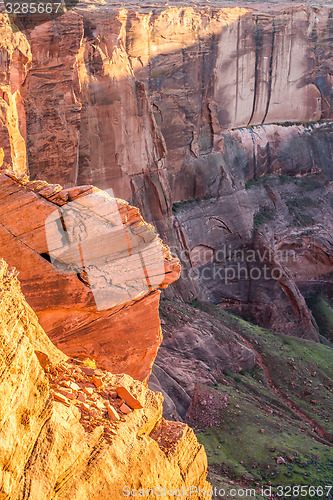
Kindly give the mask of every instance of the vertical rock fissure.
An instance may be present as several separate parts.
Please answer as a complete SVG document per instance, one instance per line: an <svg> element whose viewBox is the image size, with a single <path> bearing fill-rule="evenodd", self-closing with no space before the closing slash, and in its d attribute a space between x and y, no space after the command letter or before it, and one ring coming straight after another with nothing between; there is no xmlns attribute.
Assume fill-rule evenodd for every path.
<svg viewBox="0 0 333 500"><path fill-rule="evenodd" d="M238 111L238 104L239 84L239 51L240 31L240 25L241 19L239 16L237 26L237 33L236 54L236 88L235 109L235 113L234 118L235 122L237 121Z"/></svg>
<svg viewBox="0 0 333 500"><path fill-rule="evenodd" d="M250 118L247 124L248 127L252 121L255 112L257 97L257 92L259 83L258 72L258 65L261 47L262 45L262 35L260 31L261 28L258 25L258 16L256 16L255 26L254 39L256 48L255 51L255 71L254 78L255 76L254 86L254 90L252 110Z"/></svg>
<svg viewBox="0 0 333 500"><path fill-rule="evenodd" d="M272 81L273 63L274 47L275 39L275 35L276 29L274 19L273 20L272 40L271 47L271 51L269 65L269 70L268 89L267 102L264 116L262 122L262 124L264 124L269 110L270 100L271 100L272 88Z"/></svg>

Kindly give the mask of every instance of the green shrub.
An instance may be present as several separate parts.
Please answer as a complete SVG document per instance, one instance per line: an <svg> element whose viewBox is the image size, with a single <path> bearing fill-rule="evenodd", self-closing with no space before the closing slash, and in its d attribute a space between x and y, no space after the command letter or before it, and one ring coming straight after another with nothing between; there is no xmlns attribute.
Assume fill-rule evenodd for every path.
<svg viewBox="0 0 333 500"><path fill-rule="evenodd" d="M175 214L180 208L185 207L194 204L203 200L208 200L213 198L215 197L208 195L204 195L206 196L199 197L177 202L174 202L172 206L172 210Z"/></svg>
<svg viewBox="0 0 333 500"><path fill-rule="evenodd" d="M268 207L261 207L258 212L254 215L253 219L253 223L254 231L256 232L259 228L260 226L266 222L273 220L275 216L275 211L272 209Z"/></svg>

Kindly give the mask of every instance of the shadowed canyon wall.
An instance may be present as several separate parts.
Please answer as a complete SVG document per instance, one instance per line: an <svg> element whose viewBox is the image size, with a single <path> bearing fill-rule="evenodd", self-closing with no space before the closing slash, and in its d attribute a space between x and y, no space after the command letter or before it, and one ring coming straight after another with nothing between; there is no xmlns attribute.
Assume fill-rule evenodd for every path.
<svg viewBox="0 0 333 500"><path fill-rule="evenodd" d="M199 386L218 384L224 371L252 370L258 363L258 353L234 331L204 311L167 299L159 311L160 290L178 279L181 259L182 277L164 293L170 297L207 300L271 329L318 341L318 327L306 303L307 293L332 289L333 254L332 249L332 11L328 7L256 5L232 8L208 7L149 7L142 4L126 9L104 5L93 8L82 5L50 22L36 26L28 19L17 21L17 31L4 14L0 14L0 169L0 222L1 256L17 268L27 302L33 307L40 323L55 345L73 358L69 359L49 343L19 290L18 282L5 264L0 264L1 351L3 368L1 382L2 455L1 486L5 498L120 498L124 477L129 478L128 487L146 487L146 479L175 488L191 485L206 487L206 455L187 425L162 420L162 397L131 377L146 383L156 357L149 387L164 393L164 410L173 420L194 417L198 409L212 422L226 401L207 401ZM55 210L64 211L73 203L82 210L86 200L106 198L99 189L112 189L127 236L142 239L134 245L107 246L116 272L108 272L109 285L121 288L124 282L123 252L134 259L128 270L137 272L140 258L144 277L136 276L140 286L127 279L134 294L120 304L98 309L89 277L99 266L70 267L67 260L52 262L45 223ZM113 392L120 385L133 392L143 409L131 411ZM156 283L146 279L161 253L164 267L155 273ZM92 253L100 258L104 243L96 233ZM96 358L99 368L86 367L81 358ZM169 251L142 217L156 226ZM166 339L157 354L162 339L161 322ZM111 420L116 410L120 420Z"/></svg>

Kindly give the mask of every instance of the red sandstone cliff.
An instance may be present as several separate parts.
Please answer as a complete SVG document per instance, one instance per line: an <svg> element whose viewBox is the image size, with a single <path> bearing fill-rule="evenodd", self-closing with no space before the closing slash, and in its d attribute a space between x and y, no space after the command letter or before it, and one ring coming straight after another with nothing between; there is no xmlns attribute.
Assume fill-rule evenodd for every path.
<svg viewBox="0 0 333 500"><path fill-rule="evenodd" d="M286 5L267 13L264 4L259 8L164 8L118 9L105 6L96 11L72 11L48 23L14 33L5 15L1 19L2 60L1 79L3 117L2 122L4 161L19 170L25 167L17 162L25 157L25 140L28 158L26 165L32 176L67 186L90 183L102 188L113 188L117 196L128 199L134 196L156 219L167 211L160 191L164 189L165 204L170 198L170 186L173 201L200 195L200 181L194 193L191 183L179 183L178 174L195 177L200 169L195 160L208 155L216 163L216 154L223 153L223 131L247 126L293 121L306 122L332 118L330 87L332 80L329 56L331 20L329 9ZM275 129L275 136L285 132Z"/></svg>
<svg viewBox="0 0 333 500"><path fill-rule="evenodd" d="M1 173L0 178L0 218L1 256L18 269L23 291L29 304L36 312L42 326L51 339L67 354L96 359L101 366L114 371L127 373L139 380L147 379L162 339L158 310L160 290L179 277L179 260L171 258L168 248L162 244L153 227L144 222L138 210L121 200L114 200L117 213L108 214L115 208L107 194L91 186L64 190L61 186L37 181L30 182L27 178L18 179L14 175ZM89 247L90 257L83 247L85 262L82 269L79 255L79 267L66 267L65 256L54 254L63 261L52 261L51 244L47 237L51 226L51 238L58 240L62 237L51 224L51 217L61 208L63 216L74 202L79 216L83 214L86 206L97 200L97 205L83 228L103 234L92 234L93 248ZM125 231L123 238L109 231L115 227L111 220L118 221L120 229ZM97 220L103 211L103 225ZM105 279L108 287L98 288ZM120 300L114 303L115 291ZM100 239L109 232L109 239ZM98 282L94 277L99 268ZM105 296L111 289L111 295Z"/></svg>
<svg viewBox="0 0 333 500"><path fill-rule="evenodd" d="M116 195L134 203L148 222L153 222L162 237L182 260L183 274L175 287L186 300L196 297L216 302L247 314L254 320L282 331L291 333L316 339L317 331L297 287L298 282L314 280L319 284L321 274L331 271L331 210L328 198L330 189L332 148L332 67L330 56L331 11L328 7L258 4L222 9L220 5L188 7L147 6L143 5L124 8L106 5L95 10L78 8L50 22L34 27L29 22L21 32L13 32L6 16L1 17L2 49L1 88L3 92L0 135L3 165L18 171L29 170L32 176L67 186L91 183L101 188L112 188ZM311 274L306 274L302 265L279 263L285 271L283 283L243 280L227 285L212 279L197 281L191 276L194 256L203 249L213 256L227 244L234 249L253 249L257 244L253 237L258 219L266 209L275 211L276 219L261 228L266 234L267 252L285 248L287 235L293 235L298 262L315 261L317 254L313 252L305 261L303 249L311 232L312 249L319 248L327 265L311 265ZM321 175L321 184L311 198L326 200L311 213L294 215L288 193L296 198L308 196L287 187L249 191L244 190L247 181L267 174L286 175L314 184L312 175Z"/></svg>

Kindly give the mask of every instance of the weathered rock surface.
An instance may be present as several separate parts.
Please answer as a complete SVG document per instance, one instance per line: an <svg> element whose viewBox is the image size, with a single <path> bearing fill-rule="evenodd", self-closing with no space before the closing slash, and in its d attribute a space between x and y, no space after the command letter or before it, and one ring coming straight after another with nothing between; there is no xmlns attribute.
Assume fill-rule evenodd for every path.
<svg viewBox="0 0 333 500"><path fill-rule="evenodd" d="M227 328L219 321L206 313L188 305L166 300L161 302L160 312L163 332L163 342L158 352L149 381L149 388L161 391L164 397L164 417L176 420L187 418L189 410L193 415L193 409L196 404L193 400L197 387L201 385L212 386L223 380L225 371L236 372L242 370L251 371L256 363L256 354L240 340L235 332Z"/></svg>
<svg viewBox="0 0 333 500"><path fill-rule="evenodd" d="M169 6L126 3L121 7L106 4L95 9L77 9L34 28L28 23L22 32L13 33L6 16L1 17L3 65L1 75L1 162L19 172L29 169L32 176L68 186L92 183L102 188L112 188L116 195L134 203L147 220L154 223L162 237L182 260L183 273L176 286L177 293L187 300L196 297L220 303L262 324L285 332L317 339L317 330L298 288L319 286L319 276L331 272L331 215L321 222L324 206L310 217L315 223L291 219L280 193L264 191L251 193L244 190L246 182L265 174L303 176L306 182L314 174L322 172L327 179L315 194L320 197L330 191L332 147L332 113L331 8L322 6L253 4L231 8L212 3L209 8L201 3L180 7L173 3ZM280 262L275 253L270 265L276 261L282 275L280 280L239 279L227 284L212 278L197 281L192 268L200 270L227 244L234 251L239 249L273 251L290 246L304 249L306 244L320 252L308 250L305 264L303 249L296 253L299 264ZM263 244L252 239L257 220L267 208L276 210L277 218ZM57 329L56 316L63 323L63 308L56 313L44 311L41 320L48 332ZM78 327L87 336L84 319ZM151 294L145 300L158 302ZM297 241L290 244L290 232ZM302 187L295 197L304 196ZM310 244L306 233L312 233Z"/></svg>
<svg viewBox="0 0 333 500"><path fill-rule="evenodd" d="M228 141L223 132L233 128L275 123L315 121L332 117L330 42L331 19L329 8L283 5L276 9L265 3L244 8L192 7L169 8L145 6L133 8L101 6L95 11L72 11L48 23L13 34L6 16L2 18L4 65L4 92L15 91L24 98L20 113L4 99L1 106L17 115L17 121L28 146L28 167L32 176L68 186L90 183L102 188L113 188L117 196L139 203L144 216L153 214L155 220L164 218L170 202L200 196L204 162L207 180L220 162L218 158L224 151L223 142ZM278 154L279 145L292 131L268 127L267 134L272 136L271 155ZM14 152L14 141L4 143L5 161L17 168L17 156ZM240 132L240 150L257 137L249 129ZM3 131L9 137L15 137L6 130L9 119L3 119ZM193 194L193 181L196 177L197 183Z"/></svg>
<svg viewBox="0 0 333 500"><path fill-rule="evenodd" d="M120 200L111 199L106 193L92 187L75 188L67 190L41 182L30 182L26 177L19 180L12 175L1 173L0 216L1 256L19 271L23 290L31 307L35 310L42 326L53 341L68 354L82 357L93 357L102 366L132 375L136 379L143 380L148 377L162 337L158 312L160 289L177 279L180 269L178 259L172 259L168 248L164 246L152 227L144 222L137 209ZM67 231L59 233L54 223L60 216L67 225ZM69 237L69 243L56 248L59 240ZM81 230L79 237L74 239L72 228ZM77 218L73 227L69 226L73 215ZM84 238L86 229L90 238Z"/></svg>
<svg viewBox="0 0 333 500"><path fill-rule="evenodd" d="M102 499L123 497L123 487L131 489L148 488L160 485L169 489L186 488L191 485L207 489L210 485L206 482L207 460L203 447L198 443L192 430L185 424L164 421L162 417L162 397L127 375L114 375L103 370L93 370L95 375L102 378L104 388L94 389L91 395L86 397L81 390L87 386L93 387L91 378L85 374L83 364L79 360L69 359L53 346L38 323L37 318L24 299L14 272L9 270L4 261L0 261L0 339L1 343L0 356L1 375L0 380L1 407L0 418L1 427L0 486L1 496L13 500L23 498L44 500L53 498L81 500L85 498ZM139 400L143 408L123 413L121 400L110 398L107 389L118 386L124 388ZM119 413L119 420L115 422L108 417L107 405ZM40 363L37 351L48 359L47 366ZM208 498L198 493L190 498Z"/></svg>
<svg viewBox="0 0 333 500"><path fill-rule="evenodd" d="M317 330L299 289L328 290L332 285L333 254L332 239L331 172L328 170L296 177L269 175L249 183L236 191L226 191L218 199L196 200L175 206L175 216L182 243L182 266L185 279L180 284L182 294L188 297L198 296L242 314L253 321L281 332L317 340Z"/></svg>
<svg viewBox="0 0 333 500"><path fill-rule="evenodd" d="M0 45L1 49L0 70L0 168L4 166L9 166L19 173L24 173L27 169L26 144L26 111L24 107L21 91L22 85L25 80L31 58L31 52L29 43L24 35L18 31L14 33L8 21L7 17L0 13Z"/></svg>

